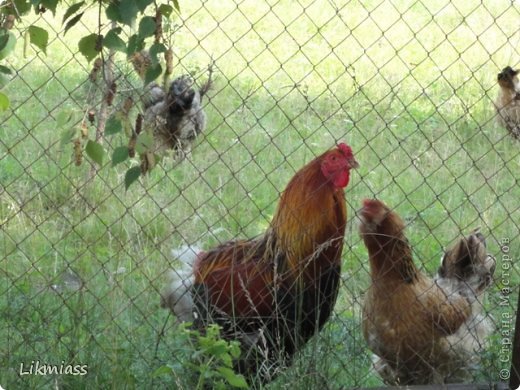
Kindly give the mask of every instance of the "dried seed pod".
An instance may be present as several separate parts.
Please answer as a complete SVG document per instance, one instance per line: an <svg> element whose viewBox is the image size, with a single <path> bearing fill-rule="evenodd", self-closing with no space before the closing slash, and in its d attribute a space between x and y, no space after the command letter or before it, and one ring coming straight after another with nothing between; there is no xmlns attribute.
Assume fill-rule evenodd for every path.
<svg viewBox="0 0 520 390"><path fill-rule="evenodd" d="M151 171L155 165L155 158L154 154L150 152L147 152L140 155L141 163L141 172L143 175Z"/></svg>
<svg viewBox="0 0 520 390"><path fill-rule="evenodd" d="M143 115L140 113L139 113L136 118L135 127L135 132L138 136L141 133L142 129L143 119Z"/></svg>
<svg viewBox="0 0 520 390"><path fill-rule="evenodd" d="M95 117L96 112L93 110L89 110L88 113L88 120L91 125L94 125Z"/></svg>
<svg viewBox="0 0 520 390"><path fill-rule="evenodd" d="M165 51L164 56L166 64L166 68L165 72L167 75L171 75L173 72L173 50L170 48L169 48Z"/></svg>
<svg viewBox="0 0 520 390"><path fill-rule="evenodd" d="M133 132L129 140L128 147L128 153L131 158L135 157L136 152L135 150L137 139L137 134L134 132Z"/></svg>
<svg viewBox="0 0 520 390"><path fill-rule="evenodd" d="M103 60L99 57L94 61L92 69L89 75L89 80L90 78L91 82L96 82L99 72L101 69L103 65Z"/></svg>
<svg viewBox="0 0 520 390"><path fill-rule="evenodd" d="M134 53L130 58L130 61L139 77L144 80L147 71L152 63L150 55L146 50Z"/></svg>
<svg viewBox="0 0 520 390"><path fill-rule="evenodd" d="M81 137L84 141L85 140L88 138L88 128L85 122L86 121L83 121L80 128L81 132Z"/></svg>
<svg viewBox="0 0 520 390"><path fill-rule="evenodd" d="M99 36L98 34L95 45L95 49L97 52L101 52L103 48L103 35L100 34Z"/></svg>
<svg viewBox="0 0 520 390"><path fill-rule="evenodd" d="M6 16L3 24L3 28L4 28L7 30L11 30L14 26L15 18L16 20L15 15L11 14L7 15Z"/></svg>
<svg viewBox="0 0 520 390"><path fill-rule="evenodd" d="M163 33L162 24L162 15L159 9L157 9L156 12L155 18L156 28L154 33L155 37L155 43L160 43L162 38Z"/></svg>
<svg viewBox="0 0 520 390"><path fill-rule="evenodd" d="M146 153L140 155L141 165L140 163L141 172L144 176L148 171L148 162L146 157Z"/></svg>
<svg viewBox="0 0 520 390"><path fill-rule="evenodd" d="M110 85L107 92L106 98L106 102L108 106L112 106L115 95L117 91L117 85L115 81L113 81Z"/></svg>
<svg viewBox="0 0 520 390"><path fill-rule="evenodd" d="M80 166L82 163L82 159L83 157L81 140L80 138L76 138L73 143L74 155L75 166Z"/></svg>
<svg viewBox="0 0 520 390"><path fill-rule="evenodd" d="M165 71L163 75L163 86L164 90L165 90L169 89L170 79L170 77L173 72L173 50L170 48L164 52L164 60L165 58L166 67Z"/></svg>
<svg viewBox="0 0 520 390"><path fill-rule="evenodd" d="M125 100L122 107L122 114L127 117L129 114L131 109L132 109L134 102L132 97L130 96L125 99Z"/></svg>

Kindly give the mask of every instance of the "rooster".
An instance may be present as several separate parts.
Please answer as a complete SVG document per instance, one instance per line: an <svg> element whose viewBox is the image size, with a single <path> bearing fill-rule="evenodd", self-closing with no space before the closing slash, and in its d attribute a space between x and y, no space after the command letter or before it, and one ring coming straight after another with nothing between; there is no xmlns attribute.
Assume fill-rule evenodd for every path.
<svg viewBox="0 0 520 390"><path fill-rule="evenodd" d="M341 142L337 147L319 156L306 165L291 179L282 195L274 216L267 231L261 237L227 242L207 251L191 256L186 261L192 272L175 275L162 296L162 306L170 308L178 318L193 321L193 326L202 331L210 322L219 324L226 339L240 341L242 353L235 365L236 370L252 380L257 378L264 382L271 380L283 366L289 365L292 357L327 321L335 303L339 288L341 257L347 217L344 190L350 179L350 170L359 167L350 147Z"/></svg>
<svg viewBox="0 0 520 390"><path fill-rule="evenodd" d="M478 313L473 313L475 296L468 288L474 286L479 291L487 286L489 273L481 272L490 267L481 238L475 235L448 251L445 256L438 280L434 280L421 273L413 262L411 247L404 234L405 225L399 216L378 200L365 200L360 213L360 233L369 253L372 283L366 295L363 310L363 333L369 347L376 355L374 366L387 384L398 385L440 384L468 380L469 359L477 353L466 343L460 342L466 335ZM473 275L483 275L483 283L473 283ZM466 267L466 254L472 258L471 264L476 265ZM469 271L459 275L456 270Z"/></svg>
<svg viewBox="0 0 520 390"><path fill-rule="evenodd" d="M500 89L495 102L495 106L497 114L498 123L507 129L514 138L520 139L520 86L518 78L518 70L513 70L509 65L498 74L497 79Z"/></svg>

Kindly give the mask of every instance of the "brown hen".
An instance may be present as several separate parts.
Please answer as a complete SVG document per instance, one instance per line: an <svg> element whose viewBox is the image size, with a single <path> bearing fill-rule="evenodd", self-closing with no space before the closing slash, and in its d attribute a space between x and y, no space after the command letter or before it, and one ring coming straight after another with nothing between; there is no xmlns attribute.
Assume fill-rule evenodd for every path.
<svg viewBox="0 0 520 390"><path fill-rule="evenodd" d="M361 222L360 232L369 254L372 282L365 298L363 313L363 332L370 349L377 355L375 367L386 383L394 385L409 385L456 382L464 375L466 364L464 355L451 344L449 336L455 334L472 315L472 307L468 298L456 291L447 291L436 282L419 271L413 262L412 249L404 233L405 225L399 216L378 200L365 200L360 215Z"/></svg>

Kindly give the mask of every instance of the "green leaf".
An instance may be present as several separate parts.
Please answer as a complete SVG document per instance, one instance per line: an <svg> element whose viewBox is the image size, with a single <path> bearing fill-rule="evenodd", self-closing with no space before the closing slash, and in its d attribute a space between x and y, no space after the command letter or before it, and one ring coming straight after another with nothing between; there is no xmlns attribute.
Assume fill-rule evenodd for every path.
<svg viewBox="0 0 520 390"><path fill-rule="evenodd" d="M149 53L153 64L156 64L160 62L158 58L158 54L166 52L167 49L165 45L161 43L155 43L153 44L152 44L149 50Z"/></svg>
<svg viewBox="0 0 520 390"><path fill-rule="evenodd" d="M217 369L230 385L234 387L243 388L248 388L247 382L243 376L235 373L231 368L225 367L218 367Z"/></svg>
<svg viewBox="0 0 520 390"><path fill-rule="evenodd" d="M121 0L119 6L119 13L121 18L121 22L130 26L131 26L137 17L139 10L135 0Z"/></svg>
<svg viewBox="0 0 520 390"><path fill-rule="evenodd" d="M162 72L162 68L161 66L158 62L157 64L150 66L147 70L145 76L145 85L153 81L158 78L161 74Z"/></svg>
<svg viewBox="0 0 520 390"><path fill-rule="evenodd" d="M151 375L152 378L156 378L155 377L167 374L172 374L172 368L166 365L162 366L153 371L153 372Z"/></svg>
<svg viewBox="0 0 520 390"><path fill-rule="evenodd" d="M4 49L8 42L10 37L6 29L0 29L0 51L2 51Z"/></svg>
<svg viewBox="0 0 520 390"><path fill-rule="evenodd" d="M57 5L59 1L60 0L41 0L41 5L45 6L44 7L52 12L53 16L55 16Z"/></svg>
<svg viewBox="0 0 520 390"><path fill-rule="evenodd" d="M141 13L143 13L149 5L153 3L154 0L136 0L136 3L138 8Z"/></svg>
<svg viewBox="0 0 520 390"><path fill-rule="evenodd" d="M163 155L155 154L154 152L155 165L159 165L161 162L163 158Z"/></svg>
<svg viewBox="0 0 520 390"><path fill-rule="evenodd" d="M140 38L136 33L129 38L128 43L127 52L127 56L130 56L135 53L141 51L144 47L144 39Z"/></svg>
<svg viewBox="0 0 520 390"><path fill-rule="evenodd" d="M7 77L2 73L0 73L0 89L1 89L6 86L9 82L10 81L8 77Z"/></svg>
<svg viewBox="0 0 520 390"><path fill-rule="evenodd" d="M37 26L31 25L33 26L29 26L28 30L30 39L30 43L34 45L44 52L46 55L46 49L48 44L49 36L48 32L44 29Z"/></svg>
<svg viewBox="0 0 520 390"><path fill-rule="evenodd" d="M60 139L60 145L63 146L67 144L73 140L78 134L78 131L76 127L72 127L64 131L63 132Z"/></svg>
<svg viewBox="0 0 520 390"><path fill-rule="evenodd" d="M65 27L64 30L64 36L68 31L68 30L78 23L82 16L83 16L84 12L78 14L72 18L67 22Z"/></svg>
<svg viewBox="0 0 520 390"><path fill-rule="evenodd" d="M210 340L209 345L206 345L206 353L219 357L227 353L227 345L225 341L223 340L214 341L216 340ZM202 342L201 345L203 344Z"/></svg>
<svg viewBox="0 0 520 390"><path fill-rule="evenodd" d="M119 36L122 30L121 28L114 28L107 33L103 40L103 44L106 48L118 51L125 52L127 48L125 43Z"/></svg>
<svg viewBox="0 0 520 390"><path fill-rule="evenodd" d="M112 157L112 166L116 166L116 165L125 161L129 158L129 150L127 146L122 146L115 148Z"/></svg>
<svg viewBox="0 0 520 390"><path fill-rule="evenodd" d="M0 112L8 109L10 104L9 98L4 93L0 92Z"/></svg>
<svg viewBox="0 0 520 390"><path fill-rule="evenodd" d="M179 0L175 0L171 1L173 2L175 8L179 13L180 11L180 7L178 1Z"/></svg>
<svg viewBox="0 0 520 390"><path fill-rule="evenodd" d="M121 16L119 8L119 1L114 0L109 4L105 11L105 13L108 19L115 22L122 22Z"/></svg>
<svg viewBox="0 0 520 390"><path fill-rule="evenodd" d="M173 11L173 7L167 4L162 4L159 6L159 10L161 14L167 18L169 18Z"/></svg>
<svg viewBox="0 0 520 390"><path fill-rule="evenodd" d="M14 50L16 43L16 36L11 32L6 32L4 29L0 34L0 60L1 60L5 58ZM3 41L3 45L2 47L2 43Z"/></svg>
<svg viewBox="0 0 520 390"><path fill-rule="evenodd" d="M84 55L88 62L92 61L98 54L97 47L98 35L94 33L80 39L78 46L80 52Z"/></svg>
<svg viewBox="0 0 520 390"><path fill-rule="evenodd" d="M14 3L16 11L21 16L28 13L31 9L31 1L29 0L14 0Z"/></svg>
<svg viewBox="0 0 520 390"><path fill-rule="evenodd" d="M70 123L73 117L73 111L69 109L64 109L57 114L56 119L56 127L61 128Z"/></svg>
<svg viewBox="0 0 520 390"><path fill-rule="evenodd" d="M141 38L145 38L154 35L156 27L156 24L154 18L149 16L144 16L141 20L139 24L139 35Z"/></svg>
<svg viewBox="0 0 520 390"><path fill-rule="evenodd" d="M231 342L230 344L230 348L229 353L232 359L237 359L240 355L241 352L240 349L239 345L235 342Z"/></svg>
<svg viewBox="0 0 520 390"><path fill-rule="evenodd" d="M113 135L119 133L122 129L122 125L120 120L113 116L114 117L109 118L107 121L105 128L105 135Z"/></svg>
<svg viewBox="0 0 520 390"><path fill-rule="evenodd" d="M136 151L138 154L142 154L152 149L152 148L154 144L154 140L153 135L147 132L142 132L144 133L139 134L137 138L136 145Z"/></svg>
<svg viewBox="0 0 520 390"><path fill-rule="evenodd" d="M101 166L103 162L103 160L105 153L103 146L96 142L91 140L90 139L87 143L85 150L88 156L95 162L99 165Z"/></svg>
<svg viewBox="0 0 520 390"><path fill-rule="evenodd" d="M124 131L126 135L131 135L133 131L133 124L132 124L129 116L125 116L124 118L118 117L120 118L123 130Z"/></svg>
<svg viewBox="0 0 520 390"><path fill-rule="evenodd" d="M0 66L0 73L8 75L11 75L12 74L12 70L5 66L1 65Z"/></svg>
<svg viewBox="0 0 520 390"><path fill-rule="evenodd" d="M70 6L65 12L65 13L63 17L62 23L66 23L64 22L71 16L77 12L85 3L84 1L81 1Z"/></svg>
<svg viewBox="0 0 520 390"><path fill-rule="evenodd" d="M127 191L131 184L132 184L138 179L141 174L141 170L140 166L135 166L131 168L126 172L124 182L125 180L125 191L126 189Z"/></svg>

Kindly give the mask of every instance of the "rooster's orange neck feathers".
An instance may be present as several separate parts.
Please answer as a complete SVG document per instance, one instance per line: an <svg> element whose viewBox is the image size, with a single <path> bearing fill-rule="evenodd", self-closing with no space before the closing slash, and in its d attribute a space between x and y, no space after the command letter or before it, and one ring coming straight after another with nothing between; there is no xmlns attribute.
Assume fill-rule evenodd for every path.
<svg viewBox="0 0 520 390"><path fill-rule="evenodd" d="M305 268L317 258L321 258L321 264L313 264L314 267L319 266L330 267L331 263L339 264L341 254L346 223L346 209L343 189L338 189L334 187L333 183L326 179L321 171L321 156L308 164L297 173L290 182L282 195L276 212L271 224L270 232L277 237L277 249L285 254L287 261L285 266L292 275L301 275ZM331 256L325 256L329 264L324 264L322 254L326 251L330 251Z"/></svg>

